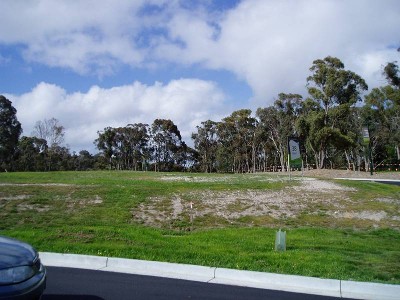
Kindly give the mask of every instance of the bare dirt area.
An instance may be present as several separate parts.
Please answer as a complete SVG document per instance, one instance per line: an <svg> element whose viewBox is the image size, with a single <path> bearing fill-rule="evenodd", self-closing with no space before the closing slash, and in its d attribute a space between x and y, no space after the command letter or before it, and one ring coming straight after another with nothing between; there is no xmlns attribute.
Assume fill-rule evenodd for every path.
<svg viewBox="0 0 400 300"><path fill-rule="evenodd" d="M88 198L80 198L72 197L73 192L69 191L68 193L61 192L61 195L55 195L51 198L56 202L49 201L46 197L42 198L34 193L30 194L11 194L4 192L0 192L0 210L6 207L15 207L17 212L30 211L35 211L39 213L44 213L49 211L58 206L61 201L65 204L66 211L72 212L89 206L98 205L103 203L103 199L98 195ZM47 183L45 184L0 184L0 186L27 187L37 187L35 186L44 187L79 187L75 185L52 183Z"/></svg>
<svg viewBox="0 0 400 300"><path fill-rule="evenodd" d="M350 188L330 180L331 178L350 177L351 173L346 171L314 170L305 172L304 177L292 177L294 184L288 184L284 188L276 190L231 190L221 191L205 190L160 197L154 197L132 210L132 216L135 221L146 225L164 228L176 229L177 224L184 227L214 227L229 226L229 224L238 224L248 226L258 225L263 226L276 226L276 224L288 224L298 226L304 225L309 226L319 225L331 227L356 227L360 228L371 227L376 228L387 227L400 229L400 199L391 198L367 199L360 199L354 196L359 192L354 188ZM225 177L209 178L205 177L195 178L184 176L172 176L162 179L176 181L219 180L224 181ZM277 174L268 177L260 175L260 180L287 180ZM398 174L385 174L384 178L389 179ZM291 175L302 175L299 173Z"/></svg>
<svg viewBox="0 0 400 300"><path fill-rule="evenodd" d="M370 172L360 171L344 170L322 169L313 169L309 170L304 170L303 175L308 177L329 178L331 179L336 178L352 178L385 179L389 179L400 180L400 170L396 172L373 172L373 175L370 174ZM303 172L297 171L291 173L296 176L301 176Z"/></svg>
<svg viewBox="0 0 400 300"><path fill-rule="evenodd" d="M50 187L48 186L53 187L51 186L58 187L72 187L77 185L71 184L53 183L0 183L0 186L31 186Z"/></svg>

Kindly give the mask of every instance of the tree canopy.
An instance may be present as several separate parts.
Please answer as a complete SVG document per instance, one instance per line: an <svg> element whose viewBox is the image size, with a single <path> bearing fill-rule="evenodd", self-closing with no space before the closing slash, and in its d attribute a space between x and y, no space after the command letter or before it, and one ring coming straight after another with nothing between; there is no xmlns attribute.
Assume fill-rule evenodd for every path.
<svg viewBox="0 0 400 300"><path fill-rule="evenodd" d="M5 96L0 95L0 168L4 170L12 169L13 165L12 165L16 151L20 134L22 133L22 129L21 125L16 116L17 112L15 108L12 105L11 101L4 97Z"/></svg>
<svg viewBox="0 0 400 300"><path fill-rule="evenodd" d="M347 69L339 58L328 56L323 59L314 60L310 68L310 75L306 78L308 95L282 92L278 94L272 105L258 108L254 113L249 109L242 109L234 111L219 121L208 120L201 122L191 136L193 142L194 150L186 144L177 125L170 119L155 119L151 125L142 123L128 124L124 127L107 127L98 132L98 138L93 142L100 153L93 155L86 150L71 154L68 148L63 146L65 129L56 118L37 122L32 136L20 138L21 126L16 117L16 111L9 100L0 96L0 163L2 169L29 171L109 169L145 171L181 171L186 170L208 172L235 172L286 171L288 167L288 137L295 136L300 140L304 165L311 168L347 168L369 170L371 156L375 166L395 164L400 168L400 101L399 70L397 62L389 62L381 71L388 84L375 88L366 94L368 87L364 79L357 74ZM370 135L370 145L365 145L362 131L367 127ZM372 156L367 155L367 148L371 149Z"/></svg>

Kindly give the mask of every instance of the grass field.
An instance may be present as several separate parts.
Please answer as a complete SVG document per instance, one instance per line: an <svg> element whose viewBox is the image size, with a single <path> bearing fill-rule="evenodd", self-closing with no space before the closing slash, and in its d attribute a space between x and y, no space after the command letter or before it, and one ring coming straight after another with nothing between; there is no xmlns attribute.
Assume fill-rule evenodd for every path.
<svg viewBox="0 0 400 300"><path fill-rule="evenodd" d="M375 183L336 181L328 179L293 178L290 182L287 176L276 174L253 174L237 175L173 173L111 172L98 172L10 173L0 173L0 234L11 236L30 242L40 251L88 254L173 262L339 279L394 283L400 284L400 187ZM287 231L287 252L274 252L275 231L280 228Z"/></svg>

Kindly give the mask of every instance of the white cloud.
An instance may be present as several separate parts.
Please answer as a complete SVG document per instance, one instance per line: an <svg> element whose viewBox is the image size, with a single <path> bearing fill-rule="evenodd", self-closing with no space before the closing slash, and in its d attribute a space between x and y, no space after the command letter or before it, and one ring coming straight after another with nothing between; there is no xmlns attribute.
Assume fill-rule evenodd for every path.
<svg viewBox="0 0 400 300"><path fill-rule="evenodd" d="M151 23L148 19L145 23L139 12L145 5L161 5L165 0L154 0L150 1L142 0L133 1L127 0L114 1L110 0L97 1L93 0L86 1L52 0L24 1L5 0L0 3L2 24L7 24L7 26L0 26L0 43L9 44L19 44L25 47L23 53L26 60L40 63L50 66L68 68L80 74L85 74L93 72L99 75L112 74L119 64L139 65L143 62L145 54L136 43L141 31Z"/></svg>
<svg viewBox="0 0 400 300"><path fill-rule="evenodd" d="M171 119L177 126L186 142L190 143L191 133L195 131L195 126L208 119L219 120L223 115L219 113L223 107L225 96L213 82L190 79L180 79L164 84L157 82L151 86L136 82L132 84L105 89L94 85L85 93L74 93L68 94L63 88L43 82L39 84L31 91L22 95L6 95L12 102L17 111L17 117L21 123L24 131L24 135L30 135L37 121L54 117L66 128L66 144L69 144L72 150L78 151L83 149L94 150L93 141L98 137L97 132L109 126L114 127L125 126L130 123L146 123L150 125L157 118Z"/></svg>
<svg viewBox="0 0 400 300"><path fill-rule="evenodd" d="M0 11L2 23L8 26L0 26L0 44L22 46L25 59L29 62L38 62L47 66L67 68L81 74L96 74L100 76L114 74L122 64L141 68L150 67L157 82L157 67L161 64L164 70L175 64L207 69L224 70L234 73L239 79L246 81L253 91L253 102L242 105L254 109L268 104L281 92L304 93L307 78L312 61L329 55L339 57L349 69L361 75L371 87L383 84L380 67L389 61L398 60L399 56L393 47L399 47L400 5L399 0L264 0L244 0L230 10L220 11L211 11L205 8L208 1L188 8L181 4L186 1L151 0L89 1L50 0L22 1L5 0L0 2ZM187 135L190 130L188 124L206 120L219 111L222 97L217 84L192 79L172 81L166 85L159 83L149 86L137 82L132 85L105 89L93 87L86 93L69 94L61 87L43 83L37 86L29 93L19 97L21 118L28 124L53 115L75 130L78 137L80 133L92 138L96 131L107 125L114 126L141 120L151 122L153 118L166 116L174 120ZM224 116L233 112L226 108Z"/></svg>
<svg viewBox="0 0 400 300"><path fill-rule="evenodd" d="M209 17L186 10L180 10L173 16L168 24L170 39L162 41L156 54L160 59L165 58L178 63L200 63L209 68L230 70L247 82L253 88L255 105L264 105L280 92L304 92L307 78L313 60L331 55L341 58L347 68L372 81L371 86L380 84L374 74L378 71L380 67L396 55L395 50L388 51L388 46L400 43L398 32L400 25L400 2L388 0L378 1L358 1L314 0L300 1L286 0L266 1L248 0L241 3L235 8L216 18L217 26L211 24ZM378 69L371 68L372 56L374 61L373 66Z"/></svg>

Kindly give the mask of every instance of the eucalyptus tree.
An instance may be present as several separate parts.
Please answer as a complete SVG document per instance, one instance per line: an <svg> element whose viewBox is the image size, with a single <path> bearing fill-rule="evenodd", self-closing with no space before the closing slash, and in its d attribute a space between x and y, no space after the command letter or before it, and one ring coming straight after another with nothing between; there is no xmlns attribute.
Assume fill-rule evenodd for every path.
<svg viewBox="0 0 400 300"><path fill-rule="evenodd" d="M400 105L400 74L399 67L396 61L388 64L384 69L384 74L390 86L385 88L385 91L390 102L388 106L390 130L393 134L391 135L392 141L395 146L397 156L397 160L400 160ZM400 53L400 47L396 50Z"/></svg>
<svg viewBox="0 0 400 300"><path fill-rule="evenodd" d="M109 169L113 169L113 158L115 154L116 151L114 147L114 140L116 133L113 127L107 127L102 131L97 131L98 137L94 142L95 146L96 144L97 149L101 151L108 162L109 164Z"/></svg>
<svg viewBox="0 0 400 300"><path fill-rule="evenodd" d="M284 172L287 161L287 143L288 137L296 133L296 121L301 109L302 96L298 94L290 94L280 93L277 100L274 103L274 105L266 108L259 108L256 113L256 114L260 121L259 127L265 132L265 136L271 141L279 160L282 172L283 170Z"/></svg>
<svg viewBox="0 0 400 300"><path fill-rule="evenodd" d="M47 171L46 163L47 165L47 152L48 148L46 140L35 137L31 137L24 136L19 140L18 147L17 169L20 171Z"/></svg>
<svg viewBox="0 0 400 300"><path fill-rule="evenodd" d="M148 162L150 158L149 141L150 137L149 132L149 125L141 123L137 123L133 124L129 124L125 127L125 131L126 135L128 156L132 166L129 167L137 171L140 167L144 171L145 166Z"/></svg>
<svg viewBox="0 0 400 300"><path fill-rule="evenodd" d="M152 157L154 163L155 171L170 171L177 167L181 166L185 164L185 158L186 144L182 140L180 132L175 124L170 119L156 119L151 126L150 132L151 140L151 149L153 154Z"/></svg>
<svg viewBox="0 0 400 300"><path fill-rule="evenodd" d="M46 160L47 164L47 170L50 171L61 171L74 170L76 169L75 164L75 162L72 156L68 147L61 146L54 144L53 145L53 146L48 148L47 152L47 156Z"/></svg>
<svg viewBox="0 0 400 300"><path fill-rule="evenodd" d="M373 148L374 159L379 163L396 157L400 161L400 71L397 62L389 62L384 68L382 74L387 81L388 85L373 89L365 98L365 104L363 108L364 126L368 126L371 136L371 145Z"/></svg>
<svg viewBox="0 0 400 300"><path fill-rule="evenodd" d="M98 132L99 137L95 141L97 148L102 151L109 162L111 168L135 170L143 169L143 167L150 158L149 147L149 128L148 124L136 123L134 124L129 124L124 127L113 128L109 127L105 128L103 132Z"/></svg>
<svg viewBox="0 0 400 300"><path fill-rule="evenodd" d="M197 133L192 133L192 138L194 142L194 146L198 153L200 167L201 171L208 173L214 171L216 167L216 156L218 145L219 138L217 132L217 127L218 123L210 120L201 123L201 126L196 126L197 130Z"/></svg>
<svg viewBox="0 0 400 300"><path fill-rule="evenodd" d="M244 109L235 111L229 116L223 119L218 125L219 146L217 154L218 156L219 170L235 172L249 172L253 170L253 166L255 163L256 158L255 154L256 144L256 134L257 120L251 116L251 110L247 109Z"/></svg>
<svg viewBox="0 0 400 300"><path fill-rule="evenodd" d="M235 139L237 135L235 128L234 123L229 120L231 119L224 118L222 121L217 123L218 145L216 155L216 161L217 159L216 165L217 171L222 172L235 172Z"/></svg>
<svg viewBox="0 0 400 300"><path fill-rule="evenodd" d="M64 141L65 133L65 127L60 124L59 120L54 117L50 119L45 119L42 121L37 121L35 125L33 130L32 135L38 138L46 140L49 147L57 146L61 146Z"/></svg>
<svg viewBox="0 0 400 300"><path fill-rule="evenodd" d="M375 88L365 97L364 114L364 124L369 127L370 131L373 149L373 152L379 161L383 161L391 157L390 153L393 152L397 159L400 160L400 89L392 86L383 86L385 87Z"/></svg>
<svg viewBox="0 0 400 300"><path fill-rule="evenodd" d="M78 155L75 156L75 166L76 170L81 171L91 170L95 168L95 164L96 160L95 158L89 151L85 150L81 150Z"/></svg>
<svg viewBox="0 0 400 300"><path fill-rule="evenodd" d="M312 106L316 108L308 112L307 114L303 113L298 122L298 128L300 133L307 138L307 144L314 154L316 164L318 168L324 168L326 158L330 155L329 150L333 149L338 150L345 150L354 145L356 141L354 136L349 128L349 124L343 124L342 120L347 118L355 104L361 100L361 93L369 88L364 80L354 72L344 69L344 64L337 58L329 56L323 59L315 60L310 70L313 73L307 78L308 84L308 92L310 97L306 104L310 107Z"/></svg>
<svg viewBox="0 0 400 300"><path fill-rule="evenodd" d="M363 160L367 159L366 152L367 154L367 148L363 138L362 132L364 127L363 112L363 108L360 106L350 107L349 113L341 119L339 119L337 126L344 129L349 137L352 141L350 145L343 149L332 147L331 150L333 152L328 159L331 165L331 168L334 168L346 166L347 170L359 171L361 170L362 162Z"/></svg>
<svg viewBox="0 0 400 300"><path fill-rule="evenodd" d="M16 116L17 110L13 106L11 101L4 97L5 96L0 95L0 168L7 171L12 165L16 151L20 134L22 133L22 129L21 125Z"/></svg>
<svg viewBox="0 0 400 300"><path fill-rule="evenodd" d="M116 167L118 170L129 169L130 148L129 141L127 137L126 128L124 127L113 128L115 135L114 134L113 147L114 151L115 163Z"/></svg>
<svg viewBox="0 0 400 300"><path fill-rule="evenodd" d="M383 74L390 85L397 88L400 88L400 75L399 68L397 64L397 62L391 62L387 64L384 69Z"/></svg>

